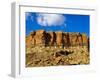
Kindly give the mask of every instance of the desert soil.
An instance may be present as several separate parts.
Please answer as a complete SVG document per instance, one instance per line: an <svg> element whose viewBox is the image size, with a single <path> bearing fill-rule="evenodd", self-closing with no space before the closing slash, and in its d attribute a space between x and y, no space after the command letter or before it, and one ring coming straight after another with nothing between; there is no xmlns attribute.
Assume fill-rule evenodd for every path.
<svg viewBox="0 0 100 80"><path fill-rule="evenodd" d="M52 47L27 47L26 50L26 67L36 67L49 66L53 66L68 65L77 65L84 64L88 64L90 63L89 52L87 46L79 46L75 47L61 48L54 47L56 48Z"/></svg>

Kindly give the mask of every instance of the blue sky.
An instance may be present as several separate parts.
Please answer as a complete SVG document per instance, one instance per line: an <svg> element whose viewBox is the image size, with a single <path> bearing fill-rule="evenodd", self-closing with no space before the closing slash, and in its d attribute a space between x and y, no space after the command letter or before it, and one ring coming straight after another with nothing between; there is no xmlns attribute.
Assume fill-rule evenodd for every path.
<svg viewBox="0 0 100 80"><path fill-rule="evenodd" d="M90 34L89 32L90 22L89 23L90 19L89 15L83 15L69 14L57 14L43 13L26 12L25 14L26 26L26 35L28 35L31 31L35 31L38 30L43 29L47 31L56 31L71 32L75 32L86 33L88 37Z"/></svg>

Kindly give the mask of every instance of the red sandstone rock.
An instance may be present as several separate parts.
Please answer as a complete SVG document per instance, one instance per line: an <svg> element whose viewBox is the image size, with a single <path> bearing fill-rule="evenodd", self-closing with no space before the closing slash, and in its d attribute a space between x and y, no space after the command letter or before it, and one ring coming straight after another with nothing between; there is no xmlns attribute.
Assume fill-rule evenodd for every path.
<svg viewBox="0 0 100 80"><path fill-rule="evenodd" d="M35 40L36 43L34 44L39 45L45 44L45 31L43 30L38 30L37 32L36 30L36 35L34 36Z"/></svg>
<svg viewBox="0 0 100 80"><path fill-rule="evenodd" d="M56 42L58 46L62 46L63 42L62 44L63 40L62 42L63 38L62 33L61 31L57 32L56 33Z"/></svg>
<svg viewBox="0 0 100 80"><path fill-rule="evenodd" d="M55 45L56 42L56 46L74 46L85 45L89 47L89 38L85 35L87 34L73 33L65 33L60 31L54 32L47 32L43 30L39 30L35 32L31 32L30 35L26 37L26 46L35 45L33 46L38 45L36 46L40 45L44 46L42 45L49 45L47 46L53 45L51 46Z"/></svg>

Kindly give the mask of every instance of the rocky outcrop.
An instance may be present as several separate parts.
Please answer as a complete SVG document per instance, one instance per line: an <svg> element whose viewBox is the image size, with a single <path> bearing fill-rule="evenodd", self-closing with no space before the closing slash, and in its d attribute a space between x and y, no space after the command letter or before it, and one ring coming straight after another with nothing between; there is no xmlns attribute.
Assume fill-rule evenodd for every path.
<svg viewBox="0 0 100 80"><path fill-rule="evenodd" d="M65 47L67 47L71 45L71 41L69 33L63 33L63 43Z"/></svg>
<svg viewBox="0 0 100 80"><path fill-rule="evenodd" d="M44 46L42 45L47 46L56 46L61 47L76 46L80 46L85 45L89 47L89 39L87 35L86 34L74 33L70 33L58 31L54 32L50 31L51 32L47 32L43 30L37 30L39 31L34 31L30 33L31 34L27 36L26 39L26 46L31 46L29 45L36 46Z"/></svg>
<svg viewBox="0 0 100 80"><path fill-rule="evenodd" d="M69 40L71 46L72 44L74 46L82 44L82 38L80 33L70 33L69 36L70 42Z"/></svg>
<svg viewBox="0 0 100 80"><path fill-rule="evenodd" d="M46 41L48 45L54 46L56 42L56 36L55 32L48 32L46 37Z"/></svg>
<svg viewBox="0 0 100 80"><path fill-rule="evenodd" d="M34 44L39 46L40 45L45 45L45 41L46 35L45 33L47 33L43 30L38 30L37 32L36 30L36 35L34 36L36 43Z"/></svg>
<svg viewBox="0 0 100 80"><path fill-rule="evenodd" d="M88 44L88 38L85 33L83 35L82 33L83 43L84 45Z"/></svg>
<svg viewBox="0 0 100 80"><path fill-rule="evenodd" d="M62 46L63 44L63 37L62 32L58 31L60 32L56 32L56 42L57 46Z"/></svg>

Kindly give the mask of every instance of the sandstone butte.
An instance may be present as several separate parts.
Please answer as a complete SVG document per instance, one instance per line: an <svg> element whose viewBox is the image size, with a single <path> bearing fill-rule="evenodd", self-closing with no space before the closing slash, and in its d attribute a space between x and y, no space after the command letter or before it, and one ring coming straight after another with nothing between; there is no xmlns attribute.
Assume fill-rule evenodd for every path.
<svg viewBox="0 0 100 80"><path fill-rule="evenodd" d="M82 33L82 34L78 32L76 33L72 32L71 34L71 32L67 32L57 31L55 32L42 30L39 30L31 32L27 37L26 35L26 47L31 46L46 46L44 47L49 46L54 46L58 47L56 46L61 47L62 45L62 47L77 46L84 46L84 45L89 47L89 37L84 33Z"/></svg>

